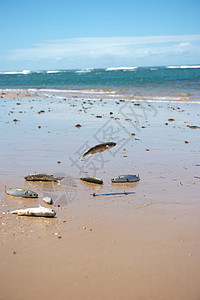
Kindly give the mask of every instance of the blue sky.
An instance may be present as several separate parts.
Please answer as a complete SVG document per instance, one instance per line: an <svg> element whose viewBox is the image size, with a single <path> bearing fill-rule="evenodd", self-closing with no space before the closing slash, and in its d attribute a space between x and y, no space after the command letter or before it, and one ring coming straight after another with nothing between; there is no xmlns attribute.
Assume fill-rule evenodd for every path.
<svg viewBox="0 0 200 300"><path fill-rule="evenodd" d="M131 0L64 0L0 0L1 15L0 22L0 71L14 71L27 69L32 70L39 70L43 69L50 70L76 68L99 67L144 66L200 64L200 0L194 0Z"/></svg>

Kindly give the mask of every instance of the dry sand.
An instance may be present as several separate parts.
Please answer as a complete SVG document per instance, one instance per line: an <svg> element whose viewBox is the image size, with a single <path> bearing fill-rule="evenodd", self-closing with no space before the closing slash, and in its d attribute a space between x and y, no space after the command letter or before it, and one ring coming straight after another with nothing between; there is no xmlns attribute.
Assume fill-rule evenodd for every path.
<svg viewBox="0 0 200 300"><path fill-rule="evenodd" d="M190 129L187 125L200 126L199 120L200 112L198 103L155 103L106 100L99 101L36 96L24 97L13 94L8 97L1 95L0 124L1 147L0 164L0 267L0 299L130 299L155 299L196 300L200 299L199 275L200 271L200 201L199 196L200 178L200 129ZM42 204L42 196L51 195L54 201L53 208L57 214L54 219L44 218L22 217L5 213L9 210L26 207L33 207ZM51 174L64 174L67 178L60 184L25 182L23 177L33 172L45 172ZM78 159L88 146L93 146L103 140L117 142L117 146L99 155L95 154L83 162ZM39 193L39 199L22 199L4 195L4 185L11 187L26 187ZM139 174L141 178L140 182L131 184L110 184L110 178L121 174ZM84 175L96 175L104 180L104 186L82 182L78 178ZM133 195L104 196L92 197L92 193L110 193L134 191ZM76 128L77 123L82 127Z"/></svg>

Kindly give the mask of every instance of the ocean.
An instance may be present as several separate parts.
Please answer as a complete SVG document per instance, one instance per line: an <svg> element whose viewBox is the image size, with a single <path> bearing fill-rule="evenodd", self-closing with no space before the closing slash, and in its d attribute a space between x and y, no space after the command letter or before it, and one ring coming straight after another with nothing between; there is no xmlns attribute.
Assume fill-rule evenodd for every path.
<svg viewBox="0 0 200 300"><path fill-rule="evenodd" d="M17 72L0 72L0 87L1 91L8 91L25 90L37 92L41 94L54 94L62 96L98 99L101 98L118 98L143 100L152 101L181 101L200 102L200 65L193 65L191 66L175 66L153 67L129 67L111 68L97 69L89 68L77 70L59 70L37 71L26 70Z"/></svg>

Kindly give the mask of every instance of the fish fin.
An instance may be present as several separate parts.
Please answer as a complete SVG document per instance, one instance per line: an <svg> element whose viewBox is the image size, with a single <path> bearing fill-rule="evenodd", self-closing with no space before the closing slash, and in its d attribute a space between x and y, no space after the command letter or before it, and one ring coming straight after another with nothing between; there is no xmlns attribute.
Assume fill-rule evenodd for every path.
<svg viewBox="0 0 200 300"><path fill-rule="evenodd" d="M39 203L39 208L45 208L45 206L44 206L40 204Z"/></svg>
<svg viewBox="0 0 200 300"><path fill-rule="evenodd" d="M21 211L17 212L16 211L17 215L22 216L20 215L24 215L24 212L19 212Z"/></svg>

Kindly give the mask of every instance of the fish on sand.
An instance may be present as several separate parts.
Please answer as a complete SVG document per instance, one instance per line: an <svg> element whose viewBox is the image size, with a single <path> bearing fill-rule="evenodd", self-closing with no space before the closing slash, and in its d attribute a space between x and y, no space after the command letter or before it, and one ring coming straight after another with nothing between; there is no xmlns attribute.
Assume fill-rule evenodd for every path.
<svg viewBox="0 0 200 300"><path fill-rule="evenodd" d="M102 152L106 150L108 150L114 147L117 144L114 142L105 142L107 143L102 143L94 146L94 147L91 148L87 151L81 156L81 159L88 155L90 156L91 155L95 153Z"/></svg>
<svg viewBox="0 0 200 300"><path fill-rule="evenodd" d="M53 182L57 182L61 181L64 177L59 177L61 176L55 177L55 176L43 173L40 173L36 174L31 174L23 178L27 181L40 181Z"/></svg>
<svg viewBox="0 0 200 300"><path fill-rule="evenodd" d="M5 186L5 190L6 194L13 196L27 198L38 198L38 194L33 191L20 188L8 188L8 190Z"/></svg>
<svg viewBox="0 0 200 300"><path fill-rule="evenodd" d="M39 206L39 207L23 209L16 210L12 211L8 211L9 214L16 214L20 216L28 216L45 217L54 217L56 214L56 212L52 209L41 206Z"/></svg>
<svg viewBox="0 0 200 300"><path fill-rule="evenodd" d="M87 182L99 184L103 184L103 180L100 178L93 176L87 176L89 177L85 177L79 178L82 180Z"/></svg>
<svg viewBox="0 0 200 300"><path fill-rule="evenodd" d="M136 182L140 180L139 174L138 176L129 174L127 175L122 175L112 178L111 181L113 183L123 183L132 182Z"/></svg>

